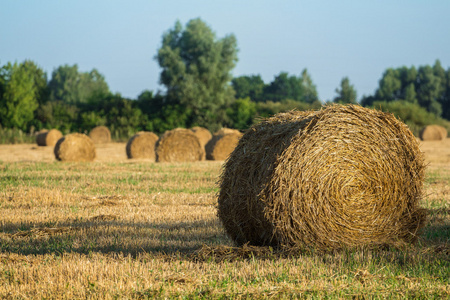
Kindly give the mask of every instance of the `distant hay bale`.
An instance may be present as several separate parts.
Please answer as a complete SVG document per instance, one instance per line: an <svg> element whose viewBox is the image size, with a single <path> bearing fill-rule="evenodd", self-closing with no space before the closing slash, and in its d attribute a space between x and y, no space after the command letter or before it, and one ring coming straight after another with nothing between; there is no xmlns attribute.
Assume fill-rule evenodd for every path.
<svg viewBox="0 0 450 300"><path fill-rule="evenodd" d="M95 146L91 138L84 134L77 133L73 133L65 136L58 140L55 146L54 151L55 156L57 160L64 161L93 161L96 156L96 151Z"/></svg>
<svg viewBox="0 0 450 300"><path fill-rule="evenodd" d="M111 142L111 134L109 129L105 126L98 126L94 128L89 132L89 137L91 138L94 143L99 144L103 143L107 143Z"/></svg>
<svg viewBox="0 0 450 300"><path fill-rule="evenodd" d="M239 131L234 129L222 128L221 130L217 131L214 135L206 145L205 147L206 155L207 160L226 160L230 154L235 148L238 142L242 135Z"/></svg>
<svg viewBox="0 0 450 300"><path fill-rule="evenodd" d="M211 132L208 129L201 127L196 126L196 127L191 128L191 131L196 135L200 142L200 143L204 150L207 143L211 140L212 136ZM202 161L203 160L206 158L206 154L202 157Z"/></svg>
<svg viewBox="0 0 450 300"><path fill-rule="evenodd" d="M222 135L231 134L229 133L241 134L239 130L235 129L227 128L221 128L221 129L215 132L214 135Z"/></svg>
<svg viewBox="0 0 450 300"><path fill-rule="evenodd" d="M139 132L129 139L126 146L126 151L128 159L137 158L142 158L155 160L156 156L155 151L155 145L158 139L158 136L152 132Z"/></svg>
<svg viewBox="0 0 450 300"><path fill-rule="evenodd" d="M212 135L210 131L208 129L201 127L196 126L196 127L191 128L191 129L198 138L203 148L204 147L212 137Z"/></svg>
<svg viewBox="0 0 450 300"><path fill-rule="evenodd" d="M421 197L424 175L424 158L417 141L407 126L390 114L357 106L330 105L318 111L292 112L278 114L255 125L246 132L225 164L220 179L220 190L218 198L218 215L228 234L236 244L267 245L302 249L311 247L322 250L414 242L426 219L426 212L418 206Z"/></svg>
<svg viewBox="0 0 450 300"><path fill-rule="evenodd" d="M52 129L49 131L47 130L38 132L37 136L36 137L36 141L38 146L54 146L61 137L63 137L62 133L58 130L56 129Z"/></svg>
<svg viewBox="0 0 450 300"><path fill-rule="evenodd" d="M447 138L447 131L444 127L437 125L430 125L426 126L420 131L419 136L422 141L442 140Z"/></svg>
<svg viewBox="0 0 450 300"><path fill-rule="evenodd" d="M179 128L165 132L156 143L156 158L158 162L189 162L202 160L204 154L204 150L198 138L191 130L180 128Z"/></svg>

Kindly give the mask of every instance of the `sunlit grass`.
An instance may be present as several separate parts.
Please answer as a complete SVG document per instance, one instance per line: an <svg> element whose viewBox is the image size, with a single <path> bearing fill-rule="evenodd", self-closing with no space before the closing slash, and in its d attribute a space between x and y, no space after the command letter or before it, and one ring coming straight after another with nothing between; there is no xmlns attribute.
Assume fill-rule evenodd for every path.
<svg viewBox="0 0 450 300"><path fill-rule="evenodd" d="M190 299L211 298L380 298L448 298L450 294L450 210L449 169L427 173L423 206L429 210L429 220L417 244L394 249L366 249L324 253L307 252L288 255L275 251L251 251L241 255L242 249L235 249L224 231L216 214L217 181L222 162L163 164L146 162L94 163L23 162L9 163L2 162L0 169L0 298L106 298L186 298ZM214 250L229 247L227 258L218 252L205 255L204 246Z"/></svg>

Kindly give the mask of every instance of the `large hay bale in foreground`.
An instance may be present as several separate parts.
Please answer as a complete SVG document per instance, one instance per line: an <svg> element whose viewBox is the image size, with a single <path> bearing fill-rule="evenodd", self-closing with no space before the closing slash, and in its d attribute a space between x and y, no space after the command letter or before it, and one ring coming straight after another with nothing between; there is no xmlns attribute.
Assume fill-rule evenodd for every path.
<svg viewBox="0 0 450 300"><path fill-rule="evenodd" d="M427 125L419 132L419 136L421 140L425 141L442 140L447 138L447 131L444 127L437 125Z"/></svg>
<svg viewBox="0 0 450 300"><path fill-rule="evenodd" d="M238 145L225 164L220 179L220 191L218 199L218 215L230 237L239 245L243 244L281 246L298 248L311 247L322 250L375 245L414 241L426 218L425 210L418 207L422 192L424 173L424 159L417 141L409 129L391 114L356 106L333 105L317 111L282 113L263 121L249 129L240 140Z"/></svg>
<svg viewBox="0 0 450 300"><path fill-rule="evenodd" d="M37 145L40 146L54 146L57 142L59 139L63 137L62 133L59 130L55 129L51 129L50 131L44 130L46 131L41 131L37 134L36 139Z"/></svg>
<svg viewBox="0 0 450 300"><path fill-rule="evenodd" d="M78 133L74 133L65 136L58 140L55 146L54 151L55 156L57 160L64 161L93 161L96 156L96 151L95 146L92 140L87 135Z"/></svg>
<svg viewBox="0 0 450 300"><path fill-rule="evenodd" d="M99 144L103 143L107 143L111 142L111 134L109 129L105 126L98 126L94 128L89 132L89 137L91 138L94 143Z"/></svg>
<svg viewBox="0 0 450 300"><path fill-rule="evenodd" d="M206 145L205 147L206 155L207 160L226 160L233 151L238 143L238 142L242 135L239 131L234 129L222 128L221 130L217 131L214 135Z"/></svg>
<svg viewBox="0 0 450 300"><path fill-rule="evenodd" d="M204 150L200 143L200 142L196 135L189 129L178 128L176 129L165 132L156 143L156 158L158 162L189 162L202 160L204 156Z"/></svg>
<svg viewBox="0 0 450 300"><path fill-rule="evenodd" d="M158 139L158 136L152 132L139 132L129 139L126 146L126 151L128 159L137 158L142 158L155 160L156 156L155 151L155 145Z"/></svg>

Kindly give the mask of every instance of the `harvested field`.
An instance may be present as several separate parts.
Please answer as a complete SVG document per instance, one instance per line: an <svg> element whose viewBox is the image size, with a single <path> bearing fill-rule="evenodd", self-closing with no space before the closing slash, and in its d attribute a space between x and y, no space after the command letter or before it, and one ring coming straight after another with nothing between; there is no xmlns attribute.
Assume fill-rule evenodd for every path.
<svg viewBox="0 0 450 300"><path fill-rule="evenodd" d="M324 253L304 252L295 254L266 247L235 247L226 234L217 216L217 181L223 162L209 161L161 164L145 161L127 159L124 143L97 145L97 158L92 162L58 163L54 157L51 147L38 147L34 144L18 145L0 145L0 274L0 298L15 299L98 298L102 299L201 298L340 298L445 299L450 297L450 152L450 138L443 141L419 142L428 165L425 173L424 198L420 204L428 210L429 220L416 245L397 248L367 249Z"/></svg>

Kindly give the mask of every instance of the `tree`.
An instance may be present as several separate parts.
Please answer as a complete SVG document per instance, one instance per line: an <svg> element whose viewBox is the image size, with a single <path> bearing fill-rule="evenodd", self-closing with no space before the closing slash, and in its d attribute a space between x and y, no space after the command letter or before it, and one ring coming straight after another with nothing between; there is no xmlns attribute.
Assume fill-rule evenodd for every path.
<svg viewBox="0 0 450 300"><path fill-rule="evenodd" d="M49 83L50 97L50 101L63 101L64 103L76 105L82 103L86 103L92 98L102 98L110 93L109 88L103 76L95 69L89 72L80 73L78 70L78 66L76 64L72 66L66 65L58 67L52 74L52 77Z"/></svg>
<svg viewBox="0 0 450 300"><path fill-rule="evenodd" d="M79 113L79 109L77 106L65 103L65 102L59 100L57 101L48 101L45 103L40 105L35 114L37 119L44 128L53 128L58 129L64 133L68 133L72 131L78 131L78 124L77 124Z"/></svg>
<svg viewBox="0 0 450 300"><path fill-rule="evenodd" d="M237 61L237 44L234 35L228 35L221 39L217 39L213 31L200 19L189 20L184 30L180 22L176 22L175 27L163 35L161 47L158 51L156 58L162 70L160 77L160 83L166 87L166 105L179 105L191 113L188 125L196 124L210 128L220 126L226 119L225 109L233 99L234 92L230 83L232 77L231 72Z"/></svg>
<svg viewBox="0 0 450 300"><path fill-rule="evenodd" d="M417 95L418 101L420 105L438 116L442 115L442 107L440 102L438 102L442 93L442 85L441 78L435 75L432 66L423 66L419 68L417 82L418 80Z"/></svg>
<svg viewBox="0 0 450 300"><path fill-rule="evenodd" d="M338 96L334 98L333 102L337 103L346 104L356 104L357 102L357 93L353 85L351 85L348 77L344 77L341 81L341 87L340 89L336 88L336 94L337 92Z"/></svg>
<svg viewBox="0 0 450 300"><path fill-rule="evenodd" d="M311 78L306 69L304 69L301 76L299 77L293 75L289 76L288 72L280 72L269 85L266 86L264 90L264 101L270 100L276 102L287 100L293 100L307 103L311 104L319 100L318 99L316 87L313 83Z"/></svg>
<svg viewBox="0 0 450 300"><path fill-rule="evenodd" d="M384 101L389 101L398 100L401 94L401 89L402 83L399 74L398 70L393 69L389 67L384 73L379 83L379 87L375 94L375 98Z"/></svg>
<svg viewBox="0 0 450 300"><path fill-rule="evenodd" d="M249 97L242 99L238 99L227 109L227 113L231 121L229 127L237 129L246 129L250 127L253 123L253 119L256 113L256 103L252 101Z"/></svg>
<svg viewBox="0 0 450 300"><path fill-rule="evenodd" d="M260 75L253 75L249 76L242 76L232 79L231 83L233 88L235 92L235 97L238 99L243 99L249 97L252 101L257 102L263 101L264 92L265 84Z"/></svg>
<svg viewBox="0 0 450 300"><path fill-rule="evenodd" d="M306 67L302 72L301 80L302 92L302 101L309 104L314 104L314 103L319 101L316 87L313 83L311 76L308 73Z"/></svg>
<svg viewBox="0 0 450 300"><path fill-rule="evenodd" d="M20 64L14 63L15 64L8 63L0 69L0 119L3 126L13 128L18 128L23 130L27 129L30 123L34 118L34 112L38 107L38 102L40 82L36 82L36 75L34 71L31 67L32 63L26 61Z"/></svg>
<svg viewBox="0 0 450 300"><path fill-rule="evenodd" d="M289 76L288 72L280 72L269 85L266 86L264 90L264 98L266 101L269 100L276 102L288 99L292 100L301 101L302 95L301 79L293 75Z"/></svg>

